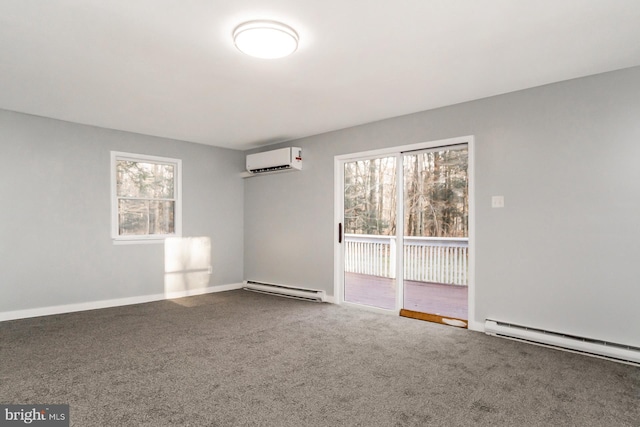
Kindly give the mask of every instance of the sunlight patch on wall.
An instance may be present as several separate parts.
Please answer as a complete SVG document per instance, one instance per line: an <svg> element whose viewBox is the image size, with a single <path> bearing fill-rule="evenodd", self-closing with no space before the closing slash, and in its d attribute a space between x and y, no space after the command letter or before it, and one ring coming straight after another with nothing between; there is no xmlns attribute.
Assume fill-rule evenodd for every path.
<svg viewBox="0 0 640 427"><path fill-rule="evenodd" d="M208 237L176 237L165 239L165 294L167 297L187 291L205 288L209 286L211 271L211 239Z"/></svg>

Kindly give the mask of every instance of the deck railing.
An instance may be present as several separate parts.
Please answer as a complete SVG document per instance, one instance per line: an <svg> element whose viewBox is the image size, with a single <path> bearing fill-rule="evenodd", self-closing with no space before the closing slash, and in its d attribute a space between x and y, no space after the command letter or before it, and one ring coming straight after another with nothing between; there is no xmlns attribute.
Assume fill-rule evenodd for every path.
<svg viewBox="0 0 640 427"><path fill-rule="evenodd" d="M412 237L404 236L404 280L452 284L466 286L468 282L467 274L468 270L468 238L460 238ZM345 234L345 271L391 278L396 278L397 271L396 264L396 236Z"/></svg>

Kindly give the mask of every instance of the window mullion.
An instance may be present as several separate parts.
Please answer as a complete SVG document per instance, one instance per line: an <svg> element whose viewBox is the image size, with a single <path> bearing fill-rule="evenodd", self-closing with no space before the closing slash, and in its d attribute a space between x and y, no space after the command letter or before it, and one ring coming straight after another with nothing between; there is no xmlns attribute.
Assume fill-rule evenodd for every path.
<svg viewBox="0 0 640 427"><path fill-rule="evenodd" d="M176 201L176 198L140 198L124 196L118 196L116 197L120 200L139 200L146 201L144 200L153 201Z"/></svg>

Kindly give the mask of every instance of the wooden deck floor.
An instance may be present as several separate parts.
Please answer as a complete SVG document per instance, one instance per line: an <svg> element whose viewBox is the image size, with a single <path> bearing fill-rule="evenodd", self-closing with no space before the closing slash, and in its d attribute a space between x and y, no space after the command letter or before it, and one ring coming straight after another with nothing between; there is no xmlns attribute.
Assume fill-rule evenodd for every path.
<svg viewBox="0 0 640 427"><path fill-rule="evenodd" d="M449 285L425 282L405 281L404 303L403 308L410 310L453 317L467 320L468 312L467 286ZM395 309L396 280L387 278L353 273L345 273L345 301L388 309Z"/></svg>

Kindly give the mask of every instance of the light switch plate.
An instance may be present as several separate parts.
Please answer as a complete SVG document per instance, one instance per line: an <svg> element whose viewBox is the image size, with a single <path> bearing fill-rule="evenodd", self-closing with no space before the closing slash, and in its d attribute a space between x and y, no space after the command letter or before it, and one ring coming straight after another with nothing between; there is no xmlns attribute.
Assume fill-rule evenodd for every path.
<svg viewBox="0 0 640 427"><path fill-rule="evenodd" d="M491 202L492 208L503 208L504 206L504 196L492 196Z"/></svg>

